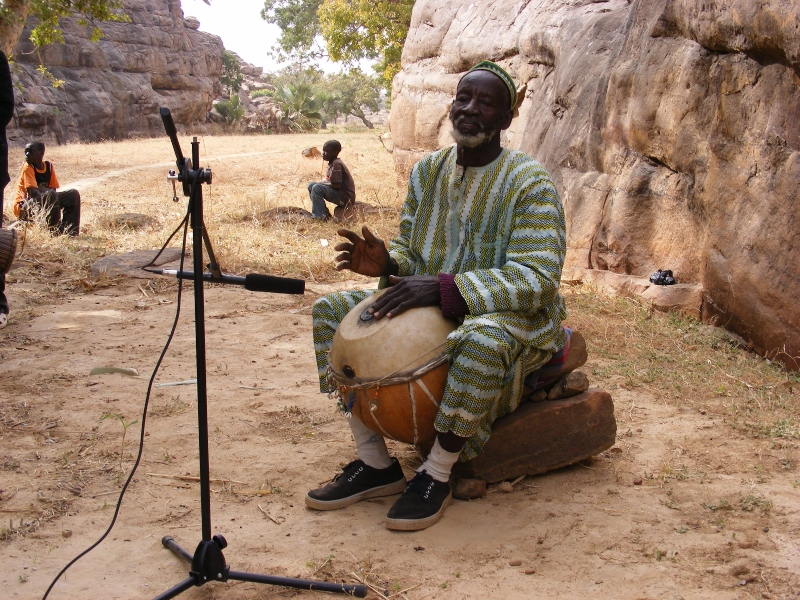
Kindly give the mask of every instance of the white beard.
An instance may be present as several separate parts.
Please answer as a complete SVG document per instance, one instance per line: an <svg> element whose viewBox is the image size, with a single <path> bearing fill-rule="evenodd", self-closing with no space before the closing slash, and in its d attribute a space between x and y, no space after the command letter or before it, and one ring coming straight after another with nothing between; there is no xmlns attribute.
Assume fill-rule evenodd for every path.
<svg viewBox="0 0 800 600"><path fill-rule="evenodd" d="M450 132L457 145L472 149L478 148L491 140L496 133L496 130L488 132L481 132L471 135L463 134L456 129L454 129Z"/></svg>
<svg viewBox="0 0 800 600"><path fill-rule="evenodd" d="M450 120L453 127L450 133L451 135L458 145L466 148L473 149L477 148L489 142L497 133L497 129L493 129L489 131L481 131L475 134L464 134L457 130L457 122L459 119L463 119L463 116L456 119L453 118L451 113Z"/></svg>

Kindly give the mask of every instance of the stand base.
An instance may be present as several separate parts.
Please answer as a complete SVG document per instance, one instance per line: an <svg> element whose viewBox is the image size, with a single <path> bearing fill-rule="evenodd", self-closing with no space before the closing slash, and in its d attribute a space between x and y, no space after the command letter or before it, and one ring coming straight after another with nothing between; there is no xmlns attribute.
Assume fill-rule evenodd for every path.
<svg viewBox="0 0 800 600"><path fill-rule="evenodd" d="M173 598L192 587L202 585L210 581L222 581L233 580L282 586L308 590L342 593L361 598L367 597L367 585L350 585L248 573L228 570L222 551L228 544L221 535L216 535L209 541L201 541L193 555L190 554L169 536L162 538L162 545L192 565L189 578L155 598L155 600L165 600Z"/></svg>

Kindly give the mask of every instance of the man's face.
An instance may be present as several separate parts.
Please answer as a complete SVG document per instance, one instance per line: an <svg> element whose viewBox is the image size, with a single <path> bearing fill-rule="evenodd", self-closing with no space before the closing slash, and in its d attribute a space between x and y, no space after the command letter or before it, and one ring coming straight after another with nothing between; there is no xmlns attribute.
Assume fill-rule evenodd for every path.
<svg viewBox="0 0 800 600"><path fill-rule="evenodd" d="M38 166L42 161L44 153L40 146L31 144L25 146L24 152L26 161L29 164Z"/></svg>
<svg viewBox="0 0 800 600"><path fill-rule="evenodd" d="M489 142L511 123L511 111L509 107L509 96L507 88L498 77L487 71L474 71L463 77L458 86L455 98L451 106L450 119L453 126L452 135L458 145L470 148L477 148Z"/></svg>

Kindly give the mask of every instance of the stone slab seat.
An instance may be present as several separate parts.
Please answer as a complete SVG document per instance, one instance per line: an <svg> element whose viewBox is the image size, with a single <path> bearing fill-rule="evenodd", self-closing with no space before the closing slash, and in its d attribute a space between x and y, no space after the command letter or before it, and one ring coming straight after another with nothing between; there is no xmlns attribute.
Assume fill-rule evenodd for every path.
<svg viewBox="0 0 800 600"><path fill-rule="evenodd" d="M493 423L492 433L481 454L474 459L454 466L453 473L456 478L482 479L489 483L495 483L525 475L530 476L573 464L605 451L614 445L616 437L616 423L612 398L608 392L598 388L591 388L579 395L559 400L536 402L525 402L517 410Z"/></svg>

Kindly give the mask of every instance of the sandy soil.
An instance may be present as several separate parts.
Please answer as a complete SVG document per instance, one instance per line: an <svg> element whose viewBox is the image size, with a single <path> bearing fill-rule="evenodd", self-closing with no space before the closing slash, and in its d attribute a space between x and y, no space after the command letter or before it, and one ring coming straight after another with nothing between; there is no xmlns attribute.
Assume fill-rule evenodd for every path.
<svg viewBox="0 0 800 600"><path fill-rule="evenodd" d="M797 473L786 469L771 441L746 438L722 423L720 413L681 409L625 389L613 389L618 425L618 445L591 461L518 482L510 494L493 489L483 500L455 501L439 524L423 532L389 532L382 524L392 498L363 502L343 510L321 513L304 508L304 492L324 482L354 456L348 426L316 387L309 308L315 297L334 288L312 283L303 297L248 293L241 288L213 287L206 290L206 308L213 533L227 537L226 558L233 570L356 583L353 573L375 586L369 598L536 598L702 599L797 598L800 591L800 506ZM121 482L120 455L124 424L129 424L122 454L122 470L127 474L135 457L147 384L176 312L175 283L139 280L75 295L59 305L38 305L31 321L11 324L0 333L0 514L5 540L0 543L4 566L0 575L4 598L40 598L58 570L100 536L111 520ZM169 534L191 551L200 539L199 484L166 476L197 476L196 388L192 385L157 386L196 377L191 292L185 294L179 328L153 387L141 465L125 497L115 528L102 544L70 569L49 598L151 598L186 578L188 567L160 545ZM323 596L317 593L231 581L191 589L181 597L239 599ZM412 447L391 443L409 476L418 462ZM134 368L140 375L89 375L90 368L108 366Z"/></svg>

